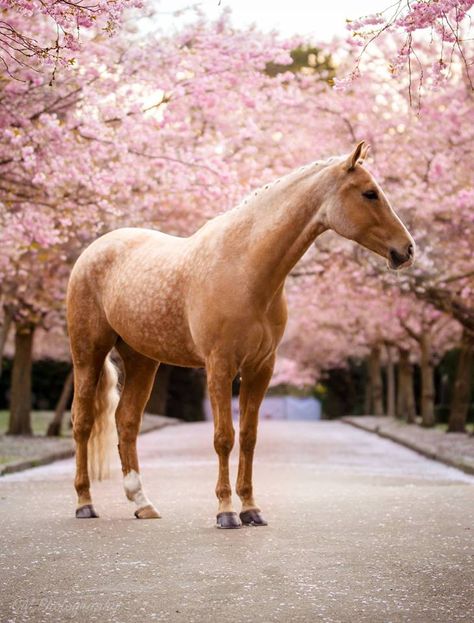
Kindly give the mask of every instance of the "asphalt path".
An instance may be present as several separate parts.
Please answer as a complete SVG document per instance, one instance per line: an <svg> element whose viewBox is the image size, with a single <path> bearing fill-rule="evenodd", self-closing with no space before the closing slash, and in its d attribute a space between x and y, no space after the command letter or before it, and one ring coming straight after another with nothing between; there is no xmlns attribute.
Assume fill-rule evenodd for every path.
<svg viewBox="0 0 474 623"><path fill-rule="evenodd" d="M0 478L0 622L61 622L65 621L207 623L222 622L433 623L474 622L474 478L423 457L403 447L340 422L262 422L260 426L255 465L255 495L270 525L222 531L214 528L216 507L214 489L217 470L210 423L171 426L139 438L142 477L148 494L163 516L160 520L135 520L133 506L124 496L118 466L111 480L93 485L93 499L101 519L81 520L74 519L73 459ZM235 479L235 455L231 467Z"/></svg>

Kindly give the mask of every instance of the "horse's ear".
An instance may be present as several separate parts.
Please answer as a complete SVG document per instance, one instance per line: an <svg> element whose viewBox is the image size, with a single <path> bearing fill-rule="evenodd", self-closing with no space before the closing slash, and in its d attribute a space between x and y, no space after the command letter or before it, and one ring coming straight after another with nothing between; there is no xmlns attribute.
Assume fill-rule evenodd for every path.
<svg viewBox="0 0 474 623"><path fill-rule="evenodd" d="M348 157L346 161L346 165L347 171L351 171L355 169L356 164L360 161L364 160L369 148L368 144L366 147L365 141L360 141L357 145L353 151Z"/></svg>

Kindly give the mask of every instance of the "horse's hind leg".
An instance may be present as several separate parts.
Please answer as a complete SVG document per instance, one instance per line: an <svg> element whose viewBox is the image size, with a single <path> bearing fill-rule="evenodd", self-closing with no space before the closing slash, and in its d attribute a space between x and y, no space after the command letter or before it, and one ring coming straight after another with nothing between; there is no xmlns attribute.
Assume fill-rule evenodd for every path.
<svg viewBox="0 0 474 623"><path fill-rule="evenodd" d="M105 358L113 346L117 336L109 327L105 328L100 338L93 340L84 332L75 336L71 330L71 345L74 367L74 399L72 408L73 420L73 433L76 444L76 468L75 487L78 499L76 513L77 518L93 518L97 516L93 507L90 492L90 483L88 471L88 443L94 422L95 411L94 404L97 389Z"/></svg>
<svg viewBox="0 0 474 623"><path fill-rule="evenodd" d="M159 518L160 514L146 496L143 489L139 472L139 466L136 445L137 436L139 432L143 411L149 398L158 365L158 363L140 354L132 349L123 341L119 340L116 347L122 358L124 365L125 381L119 404L116 413L116 420L119 439L119 451L124 479L124 487L127 498L136 504L135 516L140 519Z"/></svg>

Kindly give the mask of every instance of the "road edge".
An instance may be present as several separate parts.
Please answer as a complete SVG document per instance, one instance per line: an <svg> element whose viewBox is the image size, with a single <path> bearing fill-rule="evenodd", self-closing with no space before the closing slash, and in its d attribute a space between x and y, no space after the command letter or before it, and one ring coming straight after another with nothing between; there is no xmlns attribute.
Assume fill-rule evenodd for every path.
<svg viewBox="0 0 474 623"><path fill-rule="evenodd" d="M378 426L374 427L357 421L357 417L347 417L340 418L342 422L367 432L375 434L382 438L388 439L394 442L418 453L430 459L435 460L448 466L453 467L469 475L474 475L474 466L467 465L460 460L456 460L431 449L423 444L410 441L391 432L384 431Z"/></svg>
<svg viewBox="0 0 474 623"><path fill-rule="evenodd" d="M0 467L0 478L3 476L50 464L62 460L75 457L75 448L70 449L54 452L46 455L12 463L6 463ZM140 436L149 433L171 425L177 425L184 422L176 418L161 416L160 421L155 424L148 424L144 430L140 430Z"/></svg>

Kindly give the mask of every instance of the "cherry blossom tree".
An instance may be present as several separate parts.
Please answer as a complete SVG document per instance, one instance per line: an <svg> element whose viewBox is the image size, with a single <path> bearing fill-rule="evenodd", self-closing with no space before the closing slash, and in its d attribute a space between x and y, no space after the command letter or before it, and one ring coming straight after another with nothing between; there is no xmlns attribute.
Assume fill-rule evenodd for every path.
<svg viewBox="0 0 474 623"><path fill-rule="evenodd" d="M350 41L355 50L355 61L351 72L336 83L343 89L365 72L364 61L366 51L376 43L382 43L383 55L387 62L387 72L395 77L404 72L408 73L409 79L408 85L410 102L417 91L420 98L422 88L426 83L431 88L436 88L443 84L453 68L460 64L466 80L471 90L474 89L472 70L472 49L466 44L472 17L468 14L474 3L472 0L419 0L409 3L399 0L379 12L347 21L347 28L351 34ZM425 50L428 41L431 51L427 57Z"/></svg>
<svg viewBox="0 0 474 623"><path fill-rule="evenodd" d="M238 204L248 192L307 162L347 152L357 140L366 139L372 146L367 164L409 226L420 248L416 267L400 276L386 270L382 261L333 235L325 234L294 271L288 289L292 317L274 381L309 385L332 367L344 366L349 359L372 358L370 399L374 412L384 412L380 368L385 364L391 387L386 403L390 414L395 410L393 365L399 360L405 389L409 360L420 361L420 351L409 330L418 334L423 318L429 329L444 317L452 337L431 342L435 356L451 348L462 327L470 334L473 329L472 203L474 196L471 173L473 120L472 91L461 71L453 70L440 90L428 91L417 111L409 103L410 76L403 73L388 81L383 68L389 50L381 40L365 51L371 62L369 80L353 82L347 91L330 86L333 70L344 76L353 61L352 50L339 43L337 69L321 54L325 73L299 71L289 53L303 42L233 28L227 14L213 24L200 17L173 35L158 34L131 42L125 28L111 40L91 32L87 45L75 51L75 60L66 71L57 73L53 88L48 75L18 64L0 85L0 233L1 300L6 328L10 319L21 337L28 327L31 344L36 327L64 329L64 298L68 272L81 250L103 232L124 225L149 226L186 236L214 215ZM31 345L25 340L20 366L23 370ZM429 60L431 51L424 43L418 52ZM407 393L399 403L411 403Z"/></svg>
<svg viewBox="0 0 474 623"><path fill-rule="evenodd" d="M0 63L3 72L12 77L19 67L28 68L32 71L39 72L43 69L50 69L50 81L53 80L58 67L67 67L75 62L74 56L80 48L83 40L88 41L91 33L100 32L112 36L120 26L123 11L130 8L144 6L140 0L5 0L2 3L2 19L0 23Z"/></svg>

